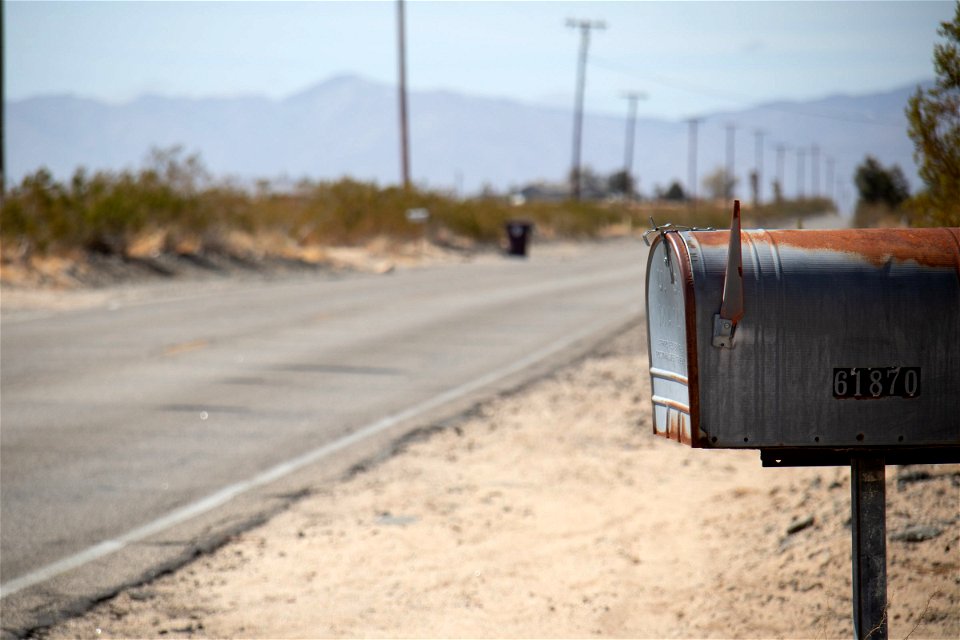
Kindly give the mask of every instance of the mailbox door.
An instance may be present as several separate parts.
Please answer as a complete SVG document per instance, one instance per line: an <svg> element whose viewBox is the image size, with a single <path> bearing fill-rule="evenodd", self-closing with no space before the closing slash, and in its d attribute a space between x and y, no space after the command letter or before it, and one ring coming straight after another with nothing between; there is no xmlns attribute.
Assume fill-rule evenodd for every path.
<svg viewBox="0 0 960 640"><path fill-rule="evenodd" d="M697 358L694 298L688 252L678 233L664 233L655 239L649 252L646 278L646 305L648 321L648 346L654 414L653 419L654 433L687 444L698 446L699 439L696 428L700 400L696 390L696 362Z"/></svg>

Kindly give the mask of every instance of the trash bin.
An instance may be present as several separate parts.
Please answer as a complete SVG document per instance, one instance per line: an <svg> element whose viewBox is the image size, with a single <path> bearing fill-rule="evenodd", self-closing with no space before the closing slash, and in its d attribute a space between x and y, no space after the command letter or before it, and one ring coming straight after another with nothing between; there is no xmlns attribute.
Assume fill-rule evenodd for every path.
<svg viewBox="0 0 960 640"><path fill-rule="evenodd" d="M513 220L506 223L506 229L509 243L508 254L512 256L526 257L529 238L532 232L533 226L532 222L517 220Z"/></svg>

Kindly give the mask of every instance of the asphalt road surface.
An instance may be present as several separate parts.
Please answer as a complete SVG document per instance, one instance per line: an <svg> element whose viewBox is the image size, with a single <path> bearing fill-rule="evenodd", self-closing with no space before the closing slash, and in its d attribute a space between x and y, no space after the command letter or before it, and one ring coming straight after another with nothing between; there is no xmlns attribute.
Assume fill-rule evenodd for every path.
<svg viewBox="0 0 960 640"><path fill-rule="evenodd" d="M546 361L571 354L579 345L641 316L646 250L638 241L591 244L572 255L532 255L529 260L503 259L402 271L383 276L319 277L206 289L102 308L4 320L2 327L2 429L0 433L0 569L4 630L19 634L175 564L233 528L243 526L343 466L343 461L364 454L363 444L393 437L445 409L478 398L510 379L514 384Z"/></svg>

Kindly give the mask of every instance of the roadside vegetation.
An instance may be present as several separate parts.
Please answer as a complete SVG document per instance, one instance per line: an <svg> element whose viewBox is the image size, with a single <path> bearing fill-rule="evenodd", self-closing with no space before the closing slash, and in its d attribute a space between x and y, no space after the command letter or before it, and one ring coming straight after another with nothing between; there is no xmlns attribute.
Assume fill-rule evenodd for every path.
<svg viewBox="0 0 960 640"><path fill-rule="evenodd" d="M90 175L80 168L68 182L57 181L43 168L25 179L6 194L0 227L5 248L15 243L23 251L40 253L82 251L125 256L141 236L162 234L162 250L175 252L185 247L219 249L231 233L279 235L298 245L356 245L382 235L400 242L421 237L424 225L407 219L408 210L427 209L430 229L444 229L447 234L480 243L497 242L507 218L520 217L530 219L549 237L592 237L621 216L617 210L591 203L531 204L516 208L498 197L459 200L440 193L381 186L346 178L335 181L302 181L290 189L275 190L262 181L254 190L211 180L197 156L185 157L180 149L153 152L147 166L136 172L100 172Z"/></svg>
<svg viewBox="0 0 960 640"><path fill-rule="evenodd" d="M5 194L0 227L5 262L35 255L73 255L85 253L129 257L141 254L147 237L150 253L184 253L241 251L237 238L271 237L293 247L330 246L359 246L379 237L400 243L424 238L461 247L496 244L503 238L506 220L521 219L534 223L538 237L549 239L586 239L647 228L649 221L723 228L729 223L730 204L725 200L689 202L668 200L638 203L623 198L598 201L528 201L521 204L495 194L462 200L444 193L372 184L346 178L335 181L302 181L291 188L278 191L265 181L250 189L212 179L199 158L175 149L153 151L141 171L87 173L79 168L68 182L58 181L46 169L35 172ZM832 209L830 202L810 199L744 210L746 219L756 224ZM411 220L407 213L420 208L429 213L426 222Z"/></svg>
<svg viewBox="0 0 960 640"><path fill-rule="evenodd" d="M907 202L905 207L913 226L960 226L960 2L956 2L954 20L942 23L938 33L945 39L934 47L933 59L937 82L932 88L925 90L920 87L909 101L906 110L909 127L908 133L915 145L914 157L925 187Z"/></svg>
<svg viewBox="0 0 960 640"><path fill-rule="evenodd" d="M906 205L910 197L909 185L900 167L896 165L885 167L875 157L867 156L862 164L857 167L854 178L854 182L858 192L858 199L854 213L853 226L858 228L873 227L892 227L905 226L909 221Z"/></svg>
<svg viewBox="0 0 960 640"><path fill-rule="evenodd" d="M933 61L937 78L934 86L928 89L918 88L908 102L905 111L908 123L908 134L914 143L914 157L923 186L911 196L909 185L899 165L883 166L876 158L869 156L857 168L854 180L859 195L853 222L856 227L912 226L917 227L946 226L960 226L960 2L956 2L954 20L942 23L938 33L945 39L934 46Z"/></svg>

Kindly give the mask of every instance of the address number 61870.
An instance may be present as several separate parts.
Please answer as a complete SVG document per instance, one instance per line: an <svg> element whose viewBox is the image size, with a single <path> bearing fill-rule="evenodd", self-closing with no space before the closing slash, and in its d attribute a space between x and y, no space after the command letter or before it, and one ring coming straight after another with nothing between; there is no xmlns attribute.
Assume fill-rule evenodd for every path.
<svg viewBox="0 0 960 640"><path fill-rule="evenodd" d="M920 395L921 387L921 367L881 367L877 368L855 367L833 368L833 397L840 399L865 399L889 397L913 398Z"/></svg>

